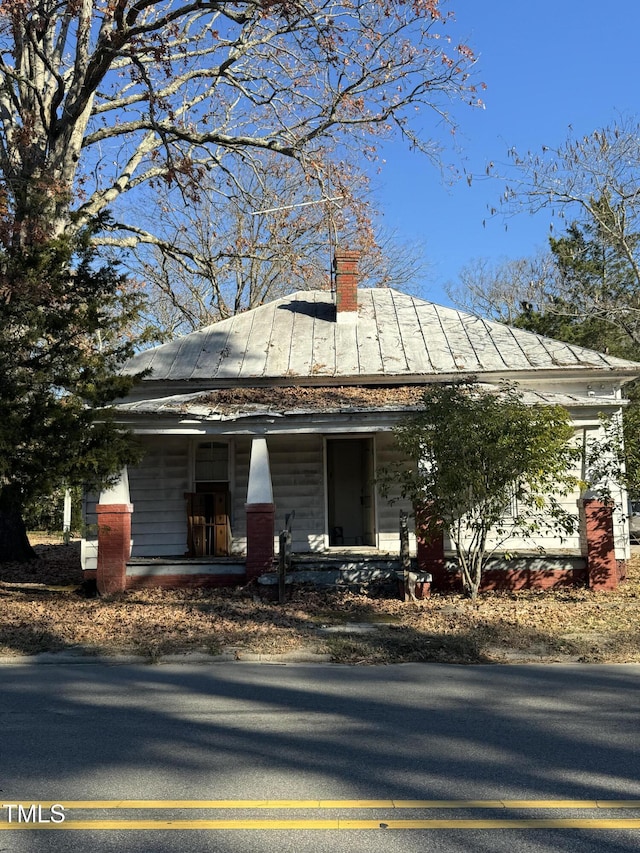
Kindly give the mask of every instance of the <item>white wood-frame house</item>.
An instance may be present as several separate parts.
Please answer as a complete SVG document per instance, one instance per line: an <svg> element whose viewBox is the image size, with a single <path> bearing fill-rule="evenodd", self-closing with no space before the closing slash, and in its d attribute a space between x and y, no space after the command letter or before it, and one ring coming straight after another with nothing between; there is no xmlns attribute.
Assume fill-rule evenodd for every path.
<svg viewBox="0 0 640 853"><path fill-rule="evenodd" d="M344 251L335 258L335 291L300 291L136 355L125 367L127 373L149 372L116 407L120 423L138 435L146 451L140 465L127 471L117 488L99 497L100 506L130 506L131 547L126 559L126 587L150 583L243 583L246 579L248 506L262 503L275 505L275 537L293 510L293 552L310 555L351 554L381 559L397 558L399 547L399 509L412 509L384 499L376 488L376 471L396 459L392 427L416 404L428 384L467 377L496 386L505 379L516 382L533 401L561 403L570 411L576 430L591 432L599 429L599 414L620 412L623 385L640 374L640 365L556 341L447 308L392 289L357 288L357 255ZM585 565L585 532L566 541L541 540L549 561L561 570L575 570ZM90 577L98 568L98 536L89 534L83 545L83 567ZM627 560L629 549L624 517L618 516L615 531L616 560ZM262 471L264 500L248 497L253 448L255 471ZM96 529L95 499L86 501L87 529ZM578 513L579 494L566 499ZM532 546L520 543L523 555Z"/></svg>

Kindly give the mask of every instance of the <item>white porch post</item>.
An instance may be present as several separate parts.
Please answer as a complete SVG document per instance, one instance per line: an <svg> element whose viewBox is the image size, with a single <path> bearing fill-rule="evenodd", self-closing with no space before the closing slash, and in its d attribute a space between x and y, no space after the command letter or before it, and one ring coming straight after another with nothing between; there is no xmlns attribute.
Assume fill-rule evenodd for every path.
<svg viewBox="0 0 640 853"><path fill-rule="evenodd" d="M275 509L267 443L265 438L253 438L251 451L246 508L247 536L247 553L246 566L247 580L252 580L267 571L272 570L274 559Z"/></svg>
<svg viewBox="0 0 640 853"><path fill-rule="evenodd" d="M72 502L71 491L67 487L64 494L63 519L63 533L68 535L71 531L72 515Z"/></svg>
<svg viewBox="0 0 640 853"><path fill-rule="evenodd" d="M99 505L111 505L130 504L130 493L127 467L125 466L120 473L118 480L101 491L99 499Z"/></svg>
<svg viewBox="0 0 640 853"><path fill-rule="evenodd" d="M131 552L131 517L134 509L130 501L128 474L125 466L116 483L102 491L96 510L98 517L98 539L97 582L98 592L102 594L121 592L126 588L126 564Z"/></svg>

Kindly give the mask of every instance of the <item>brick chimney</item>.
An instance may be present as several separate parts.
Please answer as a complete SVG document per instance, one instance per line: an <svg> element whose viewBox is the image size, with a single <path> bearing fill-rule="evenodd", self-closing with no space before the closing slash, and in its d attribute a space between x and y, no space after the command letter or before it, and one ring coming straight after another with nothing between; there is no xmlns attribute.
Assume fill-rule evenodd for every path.
<svg viewBox="0 0 640 853"><path fill-rule="evenodd" d="M360 252L353 250L342 250L338 249L335 253L334 260L334 265L336 296L336 319L338 323L351 322L356 322L358 306L357 288L358 284L358 263L360 256Z"/></svg>

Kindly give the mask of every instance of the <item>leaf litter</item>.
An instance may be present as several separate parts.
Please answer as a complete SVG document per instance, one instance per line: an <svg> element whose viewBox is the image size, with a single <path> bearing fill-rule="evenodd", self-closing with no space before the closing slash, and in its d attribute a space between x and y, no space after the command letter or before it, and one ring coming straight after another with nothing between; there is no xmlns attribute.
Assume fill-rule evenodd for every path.
<svg viewBox="0 0 640 853"><path fill-rule="evenodd" d="M166 656L198 652L214 656L224 652L241 657L243 653L270 655L304 651L323 654L340 663L373 664L418 661L458 663L559 662L640 662L640 553L630 561L627 580L616 591L596 594L585 588L538 592L522 591L483 594L476 605L456 593L436 594L424 601L405 603L389 594L369 594L339 589L324 591L306 587L296 588L283 606L260 598L254 585L232 589L132 590L117 596L87 597L83 592L78 542L65 543L46 540L35 546L39 559L25 564L0 564L0 656L15 656L67 650L86 655L137 655L152 662ZM363 623L376 626L373 631L348 630ZM343 628L334 634L320 628L339 625Z"/></svg>

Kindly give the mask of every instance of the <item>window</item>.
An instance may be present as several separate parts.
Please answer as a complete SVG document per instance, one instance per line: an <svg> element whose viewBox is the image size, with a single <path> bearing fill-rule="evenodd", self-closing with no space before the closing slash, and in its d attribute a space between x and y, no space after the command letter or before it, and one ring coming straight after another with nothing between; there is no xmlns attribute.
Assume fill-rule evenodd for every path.
<svg viewBox="0 0 640 853"><path fill-rule="evenodd" d="M210 482L228 482L228 447L226 443L210 441L198 443L196 450L195 463L195 479L196 483Z"/></svg>

